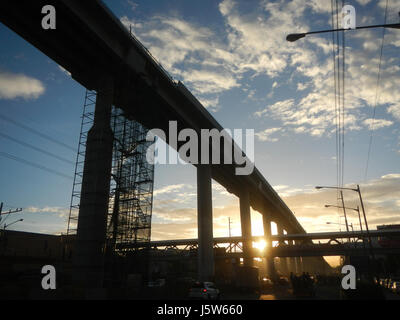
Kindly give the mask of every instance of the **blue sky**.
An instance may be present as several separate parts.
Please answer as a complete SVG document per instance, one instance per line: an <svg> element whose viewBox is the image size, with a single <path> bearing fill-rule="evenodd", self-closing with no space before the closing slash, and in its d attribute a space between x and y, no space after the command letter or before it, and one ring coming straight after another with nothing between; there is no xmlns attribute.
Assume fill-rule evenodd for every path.
<svg viewBox="0 0 400 320"><path fill-rule="evenodd" d="M336 185L336 164L332 46L330 34L310 36L293 43L285 41L287 33L331 28L331 9L329 0L255 1L148 1L112 0L104 1L127 28L131 27L133 32L176 80L181 80L226 129L255 129L255 164L286 202L307 231L337 230L339 226L327 225L327 221L338 222L340 214L336 210L324 209L324 203L336 203L336 192L313 190L314 185ZM365 173L371 121L374 109L382 29L353 31L346 32L346 95L344 185L354 186L357 182L361 185L371 225L400 223L400 68L400 30L386 30L370 161L367 178ZM0 114L75 148L78 142L80 121L85 90L54 62L0 23ZM8 207L21 207L25 210L7 219L11 222L22 217L24 221L9 227L18 230L53 233L65 232L73 180L0 156L0 199ZM156 165L152 235L153 239L186 238L196 237L196 171L191 165ZM233 219L233 235L240 235L238 199L214 182L213 187L214 221L214 236L228 235L228 216ZM0 135L0 151L41 165L68 176L73 176L74 165L30 149ZM0 132L74 162L75 154L72 150L38 136L0 117ZM358 0L345 2L356 7L357 26L383 23L386 1ZM389 0L387 23L397 23L400 0ZM260 214L253 213L253 232L260 235ZM356 195L345 193L346 206L357 206ZM356 216L350 218L356 225Z"/></svg>

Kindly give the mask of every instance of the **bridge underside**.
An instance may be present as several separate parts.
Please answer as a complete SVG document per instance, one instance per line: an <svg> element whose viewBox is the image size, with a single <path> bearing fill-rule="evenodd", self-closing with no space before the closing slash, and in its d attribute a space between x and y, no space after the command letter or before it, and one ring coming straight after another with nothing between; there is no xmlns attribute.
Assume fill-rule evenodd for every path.
<svg viewBox="0 0 400 320"><path fill-rule="evenodd" d="M0 21L71 73L72 78L88 89L97 91L97 97L94 124L88 135L82 185L80 209L78 221L76 263L83 286L96 287L102 286L104 255L112 158L113 133L110 126L112 105L124 111L125 118L136 120L147 128L160 128L167 134L166 140L169 144L169 121L177 121L177 130L191 128L199 134L202 129L216 129L221 132L222 127L182 83L174 82L137 39L133 37L113 14L101 1L61 0L1 0L0 5ZM271 221L277 223L279 233L301 234L306 232L287 206L256 167L250 175L236 176L237 163L227 165L197 165L199 244L199 277L203 280L213 278L212 229L212 216L211 179L215 180L240 199L240 212L245 264L251 266L251 235L250 206L263 215L264 231L269 248L271 246ZM46 5L54 5L57 13L57 24L55 30L44 30L41 26L41 8ZM224 159L224 150L221 149L220 157Z"/></svg>

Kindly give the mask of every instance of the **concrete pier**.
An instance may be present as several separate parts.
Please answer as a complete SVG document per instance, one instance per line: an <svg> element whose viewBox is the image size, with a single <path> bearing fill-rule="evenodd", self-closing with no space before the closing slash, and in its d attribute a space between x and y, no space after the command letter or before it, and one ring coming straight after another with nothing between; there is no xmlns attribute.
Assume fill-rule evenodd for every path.
<svg viewBox="0 0 400 320"><path fill-rule="evenodd" d="M213 225L212 202L211 175L211 165L197 165L197 193L198 211L197 215L198 219L198 271L199 281L209 281L214 279L214 262L213 239Z"/></svg>
<svg viewBox="0 0 400 320"><path fill-rule="evenodd" d="M286 275L288 274L288 270L287 259L286 257L281 257L280 260L280 264L281 270L280 270L282 274ZM284 235L284 230L283 226L279 223L277 223L277 231L278 235Z"/></svg>
<svg viewBox="0 0 400 320"><path fill-rule="evenodd" d="M253 266L252 248L252 243L251 236L252 238L251 227L250 204L249 194L247 190L242 190L240 197L240 209L241 229L243 240L243 259L244 265L249 267Z"/></svg>
<svg viewBox="0 0 400 320"><path fill-rule="evenodd" d="M110 178L112 157L113 139L113 135L110 124L112 104L113 104L114 87L113 78L108 76L101 79L98 86L94 120L93 126L88 133L81 193L81 197L77 230L77 236L73 260L74 264L74 280L78 286L89 288L101 288L103 285L104 267L104 254L106 235L106 230L110 184Z"/></svg>
<svg viewBox="0 0 400 320"><path fill-rule="evenodd" d="M274 259L271 254L271 249L273 245L272 243L271 236L272 235L271 228L271 221L270 212L266 209L265 208L263 214L262 212L264 235L266 244L265 253L266 266L267 274L269 278L274 279L276 276L276 272L274 263Z"/></svg>

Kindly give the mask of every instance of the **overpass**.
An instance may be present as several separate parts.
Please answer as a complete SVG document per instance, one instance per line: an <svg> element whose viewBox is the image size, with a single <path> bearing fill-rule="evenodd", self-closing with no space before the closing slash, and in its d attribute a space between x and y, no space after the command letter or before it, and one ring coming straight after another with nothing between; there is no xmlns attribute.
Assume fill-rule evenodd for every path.
<svg viewBox="0 0 400 320"><path fill-rule="evenodd" d="M173 80L140 42L132 36L119 20L100 0L1 0L0 5L0 21L68 71L75 80L88 89L97 91L97 97L94 124L88 135L77 234L77 248L74 259L80 277L79 281L89 286L101 286L103 267L103 250L106 232L105 228L110 177L113 134L109 124L112 104L123 110L127 118L134 119L148 128L159 128L169 133L169 121L177 121L178 129L189 128L199 133L201 129L216 129L220 132L223 128L182 83ZM227 165L197 165L199 260L199 279L209 279L213 274L212 203L211 194L211 178L216 181L240 199L240 211L245 265L251 265L251 235L250 206L263 215L264 232L270 246L271 221L277 223L279 233L301 234L306 233L291 211L259 171L256 167L250 175L236 176L235 169L241 166L235 163ZM40 24L44 15L40 12L45 5L53 5L56 10L56 30L44 30ZM225 155L221 148L221 159Z"/></svg>
<svg viewBox="0 0 400 320"><path fill-rule="evenodd" d="M400 239L400 231L392 230L372 230L367 233L366 231L344 232L324 232L301 234L272 235L271 240L277 242L273 247L266 250L261 250L255 247L252 248L251 253L253 258L263 258L276 257L280 258L278 270L282 273L287 274L290 272L298 273L305 272L318 273L322 274L331 268L325 261L319 260L315 261L309 260L314 257L331 256L362 257L369 257L369 247L365 246L364 239L370 238L389 238ZM198 244L198 239L180 239L176 240L167 240L151 241L150 245L152 262L156 264L165 261L175 261L195 258L197 254ZM226 258L237 260L243 257L242 237L221 237L213 239L216 260L226 260ZM376 240L372 250L375 256L389 255L400 255L400 245L382 246ZM265 236L252 236L252 242L256 243L265 239ZM347 241L351 237L352 243ZM346 238L346 242L340 241ZM322 244L320 240L325 241Z"/></svg>
<svg viewBox="0 0 400 320"><path fill-rule="evenodd" d="M272 257L287 257L345 255L354 254L364 254L369 248L365 248L362 244L363 239L367 238L392 237L400 239L400 231L392 230L370 230L368 234L366 231L342 232L326 232L298 234L271 235L270 239L278 244L270 249ZM198 248L198 239L179 239L177 240L165 240L151 241L150 246L153 249L164 249L173 248L186 250ZM232 252L232 248L242 249L243 238L239 236L233 237L218 237L213 239L214 248L225 248L228 253ZM374 253L379 254L395 253L400 254L400 247L392 247L388 248L374 245L373 249ZM265 236L252 236L251 240L254 244L265 239ZM253 257L265 256L262 251L253 250ZM341 243L340 240L351 238L353 242L349 243ZM323 240L328 242L322 243L315 243L311 240ZM297 241L296 245L291 241Z"/></svg>

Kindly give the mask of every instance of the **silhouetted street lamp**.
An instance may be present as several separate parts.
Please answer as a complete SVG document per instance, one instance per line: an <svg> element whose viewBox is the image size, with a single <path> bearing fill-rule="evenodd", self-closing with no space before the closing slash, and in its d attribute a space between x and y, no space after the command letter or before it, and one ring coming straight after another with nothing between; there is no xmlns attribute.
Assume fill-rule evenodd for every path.
<svg viewBox="0 0 400 320"><path fill-rule="evenodd" d="M330 189L343 190L349 190L357 192L359 195L359 197L363 213L365 226L366 226L367 235L369 240L370 253L374 256L372 247L372 243L369 231L368 224L367 220L364 206L363 202L359 185L357 185L357 188L351 188L339 187L321 186L317 186L314 188L319 189L326 188Z"/></svg>
<svg viewBox="0 0 400 320"><path fill-rule="evenodd" d="M325 188L329 189L344 190L349 190L354 191L358 193L364 218L369 245L369 247L370 253L375 265L375 256L373 250L372 242L371 237L369 231L368 224L367 220L364 206L359 185L357 183L357 188L334 187L328 186L317 186L315 187L317 190Z"/></svg>
<svg viewBox="0 0 400 320"><path fill-rule="evenodd" d="M356 207L358 208L344 207L349 210L353 210L357 212L358 214L360 226L360 230L363 231L362 226L361 218L360 213L359 206ZM326 209L327 208L331 207L342 208L341 206L331 205L325 205Z"/></svg>
<svg viewBox="0 0 400 320"><path fill-rule="evenodd" d="M332 224L343 225L345 224L340 223L328 222L325 223L328 224ZM351 228L353 233L354 233L353 224L351 223L349 224L348 224Z"/></svg>
<svg viewBox="0 0 400 320"><path fill-rule="evenodd" d="M25 219L21 219L17 220L8 224L4 224L4 230L11 225L24 220Z"/></svg>
<svg viewBox="0 0 400 320"><path fill-rule="evenodd" d="M368 26L364 26L353 28L355 29L349 28L332 29L328 30L314 31L302 33L295 33L287 35L286 40L290 42L292 42L296 41L301 38L304 38L306 35L323 33L334 32L345 31L362 29L377 28L382 27L387 28L391 28L400 29L400 23L397 23L393 24L385 24Z"/></svg>

